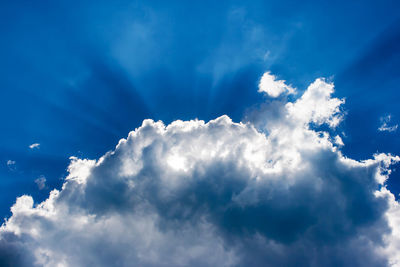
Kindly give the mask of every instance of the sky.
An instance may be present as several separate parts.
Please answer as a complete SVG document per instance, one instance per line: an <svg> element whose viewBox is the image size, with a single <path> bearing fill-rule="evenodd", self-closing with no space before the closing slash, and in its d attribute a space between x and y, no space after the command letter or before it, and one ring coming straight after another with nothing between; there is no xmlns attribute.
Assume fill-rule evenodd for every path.
<svg viewBox="0 0 400 267"><path fill-rule="evenodd" d="M90 223L90 214L109 217L110 224L128 226L127 217L138 219L131 233L137 236L144 222L150 222L148 231L159 233L153 240L142 241L155 251L150 260L142 245L134 243L135 258L124 257L124 250L112 246L103 262L118 258L123 266L129 259L141 262L143 266L160 266L158 259L171 255L165 266L214 265L227 258L226 266L255 265L268 262L290 266L292 262L283 262L277 251L281 249L300 262L329 265L316 255L305 255L303 259L296 253L309 243L317 249L329 239L335 249L325 251L327 258L346 265L363 265L362 257L350 260L335 246L347 238L348 250L357 255L363 251L374 251L366 261L372 266L380 266L389 255L376 252L376 246L360 247L356 238L347 236L352 231L375 244L395 219L382 222L382 217L395 218L397 201L400 191L400 173L385 163L398 161L389 155L399 155L400 85L400 4L396 1L140 1L1 1L0 6L0 189L0 215L10 221L1 231L17 233L35 212L42 214L35 205L43 201L54 208L57 222L66 220L67 214ZM50 266L62 262L67 266L84 266L98 261L81 257L70 263L68 256L74 249L49 251L51 235L71 230L70 242L74 241L82 229L70 229L62 223L59 229L34 242L41 250L32 254L38 266ZM340 210L343 220L329 226L309 215L322 207L305 205L306 200L316 198L336 212L339 208L329 205L329 197L353 204L362 211L353 218L347 209ZM352 177L341 190L323 191L323 195L303 193L315 180L304 179L305 174L311 177ZM17 241L24 245L10 245L12 238L2 238L0 244L0 256L5 258L17 251L31 251L31 244L24 239ZM201 233L199 243L193 245L190 257L172 256L180 250L168 251L162 244L170 242L186 248L194 233ZM147 207L132 194L147 199L152 212L142 214L126 212L127 206ZM155 177L153 182L133 184L108 181L104 176L120 181L133 177ZM260 147L263 155L255 158L237 151L241 145ZM288 177L294 177L293 198L281 202ZM370 177L375 168L385 171L386 182L374 183ZM299 219L299 224L285 235L280 223ZM275 176L266 171L259 160L276 162ZM204 183L186 183L183 174L176 175L173 171L182 172L191 177L199 177ZM386 204L371 198L372 188L389 199ZM201 262L196 258L211 251L219 251L209 262ZM184 152L209 153L212 163ZM267 219L276 215L282 219L263 226L255 221ZM103 227L100 221L93 222L94 227L115 236L121 235ZM232 154L208 146L220 142L230 149ZM174 236L168 229L177 225L188 230ZM93 238L87 240L86 250L104 242ZM245 179L255 176L269 181L259 185ZM159 171L163 169L172 182L166 185ZM321 182L323 189L337 184L328 179ZM217 231L218 243L205 228ZM382 250L390 254L397 250L391 245ZM344 239L331 237L337 228ZM350 220L352 225L342 229L338 226ZM178 120L189 121L180 130ZM200 218L206 222L200 225L192 223ZM62 205L74 211L62 213ZM377 228L375 235L362 233ZM358 161L357 167L343 159ZM282 177L280 185L271 177ZM256 213L267 214L265 218L256 217ZM307 170L295 167L302 162ZM267 246L271 254L261 254ZM243 211L234 205L250 207ZM269 195L271 202L258 195ZM183 208L175 203L190 203ZM274 136L276 128L283 137ZM121 197L114 196L113 190L120 192ZM176 195L172 200L163 193ZM71 208L79 207L87 213ZM304 147L298 146L300 138Z"/></svg>

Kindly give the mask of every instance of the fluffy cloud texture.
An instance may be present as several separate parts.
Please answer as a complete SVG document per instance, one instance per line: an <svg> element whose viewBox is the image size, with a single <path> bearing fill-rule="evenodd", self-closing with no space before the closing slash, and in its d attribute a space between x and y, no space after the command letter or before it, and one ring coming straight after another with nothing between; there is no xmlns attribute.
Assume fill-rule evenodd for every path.
<svg viewBox="0 0 400 267"><path fill-rule="evenodd" d="M263 92L270 96L271 97L275 98L279 96L284 93L290 94L294 94L296 90L292 87L290 85L286 85L284 80L277 80L275 75L273 75L269 72L265 72L267 73L264 73L259 83L259 88L258 92Z"/></svg>
<svg viewBox="0 0 400 267"><path fill-rule="evenodd" d="M36 204L30 196L19 197L11 210L13 215L0 227L0 266L257 266L400 266L400 208L393 195L384 184L390 173L389 167L400 160L397 156L378 154L366 161L356 161L342 155L340 148L343 144L340 137L316 129L318 125L337 126L344 117L340 109L343 100L331 97L334 85L318 78L295 102L272 101L265 110L273 110L274 114L260 112L251 123L235 123L225 115L207 123L199 120L174 122L169 125L146 119L142 125L119 142L115 149L97 160L71 158L67 176L61 190L53 190L46 201ZM273 78L272 84L278 88L291 88Z"/></svg>

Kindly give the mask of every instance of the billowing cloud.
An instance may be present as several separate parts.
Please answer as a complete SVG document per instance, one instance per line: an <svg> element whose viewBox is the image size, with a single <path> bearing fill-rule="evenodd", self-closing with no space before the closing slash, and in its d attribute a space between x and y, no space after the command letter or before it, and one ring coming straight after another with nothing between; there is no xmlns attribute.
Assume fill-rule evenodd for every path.
<svg viewBox="0 0 400 267"><path fill-rule="evenodd" d="M380 118L381 125L380 126L378 129L378 131L380 131L393 132L397 130L398 126L397 124L390 125L391 121L392 118L390 114Z"/></svg>
<svg viewBox="0 0 400 267"><path fill-rule="evenodd" d="M38 143L34 143L28 146L30 147L28 148L33 149L39 149L40 148L40 144Z"/></svg>
<svg viewBox="0 0 400 267"><path fill-rule="evenodd" d="M72 158L68 169L69 173L61 189L52 191L48 199L36 205L30 196L19 197L11 209L13 215L0 227L0 264L15 266L282 266L387 266L400 264L400 208L392 193L386 188L385 183L390 173L390 165L400 161L399 157L386 154L376 154L370 160L358 161L345 157L341 152L339 139L326 132L316 130L312 125L326 125L333 128L344 118L339 106L344 102L331 96L334 85L318 78L295 102L286 102L281 99L271 104L276 112L263 123L234 123L227 115L208 122L198 120L176 121L166 126L160 121L145 120L142 125L119 142L115 149L96 160Z"/></svg>
<svg viewBox="0 0 400 267"><path fill-rule="evenodd" d="M286 85L284 80L277 80L276 77L269 72L265 72L262 77L259 83L259 92L263 92L274 98L279 96L283 93L292 94L294 94L296 90L292 87L290 85Z"/></svg>

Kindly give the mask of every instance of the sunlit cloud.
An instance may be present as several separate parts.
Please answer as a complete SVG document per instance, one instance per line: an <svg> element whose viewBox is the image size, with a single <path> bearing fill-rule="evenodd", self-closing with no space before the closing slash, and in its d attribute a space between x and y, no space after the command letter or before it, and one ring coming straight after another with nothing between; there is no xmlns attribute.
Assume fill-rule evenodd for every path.
<svg viewBox="0 0 400 267"><path fill-rule="evenodd" d="M334 266L338 264L348 266L387 266L399 264L400 232L400 206L386 186L392 165L400 161L400 157L389 154L374 154L369 160L359 161L343 156L341 149L345 144L341 138L326 131L313 129L312 125L323 125L333 131L345 117L340 107L345 101L334 96L334 85L322 79L317 79L295 100L277 99L267 103L279 110L270 121L266 119L264 124L256 125L251 122L234 122L226 114L208 122L200 120L175 121L167 125L160 121L146 120L125 139L121 139L113 150L94 160L72 157L62 189L53 189L46 200L38 204L28 195L21 196L11 208L12 214L0 228L0 255L4 263L13 266L29 266L33 263L42 266L108 266L112 265L129 266L133 263L139 266ZM274 78L268 82L284 93L290 93L290 86ZM35 180L40 190L45 188L46 177L42 176Z"/></svg>
<svg viewBox="0 0 400 267"><path fill-rule="evenodd" d="M289 94L293 94L296 92L295 88L291 87L290 85L286 85L284 80L277 80L276 76L273 75L269 72L265 72L267 73L264 73L259 83L259 88L258 92L263 92L270 96L270 97L274 97L274 98L279 96L283 93Z"/></svg>

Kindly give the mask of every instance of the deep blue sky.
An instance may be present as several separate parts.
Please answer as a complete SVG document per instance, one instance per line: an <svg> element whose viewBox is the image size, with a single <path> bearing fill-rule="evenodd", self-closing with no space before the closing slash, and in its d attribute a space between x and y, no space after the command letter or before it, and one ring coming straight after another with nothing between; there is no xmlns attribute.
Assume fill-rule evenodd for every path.
<svg viewBox="0 0 400 267"><path fill-rule="evenodd" d="M328 77L336 83L336 96L346 98L346 119L337 132L345 132L343 152L356 159L366 159L376 152L400 153L399 131L379 133L380 117L392 114L391 124L400 123L400 44L400 1L247 1L128 1L2 1L0 5L0 126L0 213L2 217L9 215L9 208L19 195L32 194L38 202L46 197L50 189L61 186L71 156L97 158L115 146L120 138L126 137L129 131L138 127L145 118L160 119L167 123L177 119L211 119L226 113L236 121L240 121L248 108L263 102L263 96L257 93L257 84L263 72L269 70L301 91L317 77ZM388 184L393 192L400 193L400 175L395 170ZM34 180L43 174L47 178L47 188L39 190ZM31 143L40 143L40 149L29 149ZM16 161L12 167L7 165L8 160Z"/></svg>

